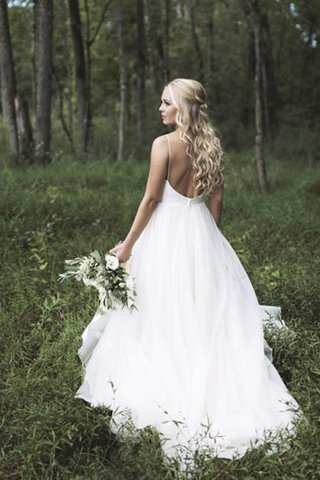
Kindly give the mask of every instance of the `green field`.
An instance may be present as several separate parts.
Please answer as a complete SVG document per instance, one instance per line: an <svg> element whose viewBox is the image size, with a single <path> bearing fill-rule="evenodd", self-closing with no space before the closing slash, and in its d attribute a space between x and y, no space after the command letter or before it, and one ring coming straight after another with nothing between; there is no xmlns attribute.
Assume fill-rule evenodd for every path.
<svg viewBox="0 0 320 480"><path fill-rule="evenodd" d="M93 162L59 158L47 167L11 167L2 162L0 180L0 218L2 258L1 267L1 353L2 405L0 478L16 480L46 479L79 480L161 480L177 478L175 467L164 466L156 436L146 430L138 440L120 444L110 432L108 409L92 409L83 401L74 399L74 394L81 382L82 373L77 351L81 344L81 334L93 315L97 304L96 293L72 282L58 283L58 274L64 270L63 260L88 253L95 249L106 251L125 236L143 193L148 164L127 162L117 166L106 159ZM225 479L319 480L320 476L320 360L319 311L320 170L318 165L306 165L303 161L269 157L267 164L272 189L265 197L259 193L253 156L246 152L228 155L226 166L226 187L221 229L238 254L251 279L261 304L281 305L284 320L297 334L289 343L279 340L271 345L274 349L274 362L285 382L305 413L308 422L301 427L289 451L269 456L264 455L263 449L258 449L235 461L213 459L202 464L200 458L198 469L193 478L199 480Z"/></svg>

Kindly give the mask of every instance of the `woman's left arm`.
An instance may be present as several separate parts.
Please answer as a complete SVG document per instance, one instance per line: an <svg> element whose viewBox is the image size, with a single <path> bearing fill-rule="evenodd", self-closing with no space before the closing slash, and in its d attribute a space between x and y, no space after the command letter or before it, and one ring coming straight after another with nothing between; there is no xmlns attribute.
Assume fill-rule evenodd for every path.
<svg viewBox="0 0 320 480"><path fill-rule="evenodd" d="M119 245L110 250L110 253L116 255L120 262L124 262L128 260L131 254L131 250L147 224L158 203L161 199L164 185L164 181L166 176L168 152L167 141L163 135L155 139L152 144L150 160L150 168L144 195L142 200L139 206L135 217L131 227L124 241Z"/></svg>

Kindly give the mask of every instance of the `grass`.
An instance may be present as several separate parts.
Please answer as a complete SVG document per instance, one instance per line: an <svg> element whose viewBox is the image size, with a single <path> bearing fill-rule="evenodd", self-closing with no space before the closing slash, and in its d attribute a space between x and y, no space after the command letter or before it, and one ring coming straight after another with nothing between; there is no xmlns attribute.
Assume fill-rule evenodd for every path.
<svg viewBox="0 0 320 480"><path fill-rule="evenodd" d="M96 248L106 251L126 234L142 195L148 166L144 163L111 164L108 159L97 161L78 161L58 155L51 166L43 168L37 166L12 168L2 160L0 186L0 226L3 256L0 283L1 305L0 373L2 381L1 406L2 410L0 479L6 480L56 479L67 480L164 480L177 478L176 468L162 464L157 436L148 428L137 440L120 443L110 431L108 409L94 409L73 397L81 382L82 373L77 351L81 344L81 334L94 313L97 299L93 292L72 283L60 285L57 281L58 274L63 272L63 259L85 254ZM214 459L199 464L195 480L320 479L320 382L319 294L320 174L318 165L311 167L298 161L268 158L268 169L272 186L269 194L262 196L257 189L255 168L251 154L235 154L228 158L226 170L226 188L222 230L238 254L251 279L261 304L281 305L285 322L298 333L289 344L274 343L274 363L290 390L301 406L308 420L292 443L291 449L277 455L265 456L262 449L256 449L237 461Z"/></svg>

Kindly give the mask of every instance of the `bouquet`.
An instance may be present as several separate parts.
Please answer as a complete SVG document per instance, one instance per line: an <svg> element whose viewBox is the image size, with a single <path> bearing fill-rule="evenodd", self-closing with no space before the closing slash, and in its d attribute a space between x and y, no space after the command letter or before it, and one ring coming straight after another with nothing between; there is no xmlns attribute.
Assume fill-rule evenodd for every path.
<svg viewBox="0 0 320 480"><path fill-rule="evenodd" d="M66 272L59 275L61 282L69 278L74 278L78 281L82 281L85 285L95 287L99 293L100 306L104 309L115 309L117 305L122 305L122 307L128 307L130 311L137 308L134 304L134 299L136 295L133 278L125 267L120 264L118 258L114 255L108 254L104 255L97 251L94 251L87 256L74 258L75 259L65 260Z"/></svg>

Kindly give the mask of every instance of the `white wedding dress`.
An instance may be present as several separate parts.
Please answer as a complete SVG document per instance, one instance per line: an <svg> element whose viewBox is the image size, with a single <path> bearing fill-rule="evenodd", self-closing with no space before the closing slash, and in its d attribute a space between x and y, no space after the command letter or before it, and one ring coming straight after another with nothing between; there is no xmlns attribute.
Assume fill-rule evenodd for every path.
<svg viewBox="0 0 320 480"><path fill-rule="evenodd" d="M84 399L93 406L107 406L112 410L111 429L120 436L133 435L137 430L151 425L159 432L166 459L176 458L182 466L191 461L196 450L202 450L223 458L241 457L253 445L260 445L270 435L295 435L295 420L301 413L299 406L289 392L271 361L263 334L263 309L259 304L251 283L236 254L217 226L202 197L189 198L177 192L166 179L162 199L135 245L128 266L136 282L136 312L121 307L104 313L99 310L82 335L83 343L79 351L84 371L84 381L74 396Z"/></svg>

